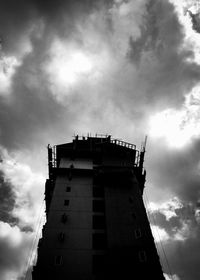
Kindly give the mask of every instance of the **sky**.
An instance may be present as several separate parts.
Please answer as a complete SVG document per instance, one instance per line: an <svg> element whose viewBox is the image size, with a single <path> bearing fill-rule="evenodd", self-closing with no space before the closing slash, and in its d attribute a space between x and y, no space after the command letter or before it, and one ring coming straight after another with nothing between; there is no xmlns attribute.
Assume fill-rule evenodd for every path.
<svg viewBox="0 0 200 280"><path fill-rule="evenodd" d="M200 4L193 0L57 0L21 0L17 1L1 0L0 7L0 253L0 280L14 280L31 279L30 270L35 261L37 241L40 235L40 227L45 220L44 209L44 183L48 177L47 162L47 144L61 144L72 140L73 135L102 134L110 134L115 138L136 144L139 150L144 137L148 134L145 162L147 177L144 198L166 280L200 280L200 200L200 82Z"/></svg>

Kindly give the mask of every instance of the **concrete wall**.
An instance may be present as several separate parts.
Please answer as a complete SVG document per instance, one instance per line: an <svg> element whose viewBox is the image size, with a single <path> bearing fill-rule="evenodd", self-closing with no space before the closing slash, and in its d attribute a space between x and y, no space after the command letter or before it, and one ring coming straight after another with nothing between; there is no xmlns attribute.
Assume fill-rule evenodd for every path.
<svg viewBox="0 0 200 280"><path fill-rule="evenodd" d="M58 167L65 168L70 168L71 164L73 164L74 168L81 169L92 169L93 167L93 165L92 160L81 158L77 158L73 160L72 160L68 158L62 158L60 162L60 166Z"/></svg>
<svg viewBox="0 0 200 280"><path fill-rule="evenodd" d="M57 274L58 278L60 273L67 277L63 279L75 279L73 280L82 279L91 279L92 271L92 190L92 176L82 176L73 174L72 179L69 180L68 176L60 175L56 178L55 187L54 191L48 216L48 221L45 228L43 241L41 248L40 256L45 255L40 258L43 265L48 267L48 270L56 269L59 267ZM77 159L76 163L73 163L75 168L82 167L89 169L91 168L91 161L84 160L79 162ZM69 159L61 159L60 167L68 167L73 162ZM63 264L59 266L55 267L54 262L55 257L60 255L62 256ZM62 215L65 213L67 217L66 222L62 222ZM69 205L64 205L65 200L69 201ZM64 234L64 238L60 240L60 234Z"/></svg>

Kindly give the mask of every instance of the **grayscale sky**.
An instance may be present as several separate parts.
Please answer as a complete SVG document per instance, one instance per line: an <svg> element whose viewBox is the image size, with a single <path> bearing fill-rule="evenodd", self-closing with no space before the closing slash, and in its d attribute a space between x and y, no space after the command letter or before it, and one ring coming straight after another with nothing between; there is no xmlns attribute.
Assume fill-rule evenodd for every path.
<svg viewBox="0 0 200 280"><path fill-rule="evenodd" d="M21 0L17 1L1 0L0 7L0 280L11 280L24 279L26 272L35 260L36 241L39 236L38 225L44 222L44 209L43 198L45 178L47 178L47 143L58 144L71 141L73 134L102 133L136 144L139 149L144 137L148 134L147 151L145 161L147 172L147 179L144 198L148 209L152 227L166 278L176 280L200 280L200 155L200 22L198 1L190 0L93 0ZM161 240L169 264L168 268L160 243ZM27 279L31 279L28 271Z"/></svg>

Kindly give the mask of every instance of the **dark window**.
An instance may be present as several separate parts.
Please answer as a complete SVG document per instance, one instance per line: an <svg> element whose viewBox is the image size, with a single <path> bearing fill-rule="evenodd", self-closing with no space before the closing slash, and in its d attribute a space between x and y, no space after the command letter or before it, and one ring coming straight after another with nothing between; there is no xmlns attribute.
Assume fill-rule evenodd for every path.
<svg viewBox="0 0 200 280"><path fill-rule="evenodd" d="M105 229L105 216L95 215L93 215L93 229Z"/></svg>
<svg viewBox="0 0 200 280"><path fill-rule="evenodd" d="M60 232L58 236L58 240L61 242L64 242L65 237L65 233L64 232Z"/></svg>
<svg viewBox="0 0 200 280"><path fill-rule="evenodd" d="M136 213L135 212L131 212L133 213L131 214L133 219L135 220L136 218Z"/></svg>
<svg viewBox="0 0 200 280"><path fill-rule="evenodd" d="M67 206L69 205L69 200L64 199L66 200L64 200L64 205Z"/></svg>
<svg viewBox="0 0 200 280"><path fill-rule="evenodd" d="M72 179L72 172L70 171L68 175L68 178L70 182Z"/></svg>
<svg viewBox="0 0 200 280"><path fill-rule="evenodd" d="M61 221L62 223L66 223L67 221L67 215L64 213L61 217Z"/></svg>
<svg viewBox="0 0 200 280"><path fill-rule="evenodd" d="M141 231L139 227L138 229L135 229L135 237L136 239L140 238L142 234L141 235Z"/></svg>
<svg viewBox="0 0 200 280"><path fill-rule="evenodd" d="M71 191L71 187L67 186L66 188L66 192L70 192Z"/></svg>
<svg viewBox="0 0 200 280"><path fill-rule="evenodd" d="M131 204L135 201L134 200L133 196L131 196L129 197L129 201Z"/></svg>
<svg viewBox="0 0 200 280"><path fill-rule="evenodd" d="M103 255L93 255L93 261L92 266L93 270L93 274L99 274L103 272L105 267L105 256Z"/></svg>
<svg viewBox="0 0 200 280"><path fill-rule="evenodd" d="M105 208L105 204L103 200L93 200L93 212L104 212Z"/></svg>
<svg viewBox="0 0 200 280"><path fill-rule="evenodd" d="M104 188L102 187L93 187L93 197L104 197Z"/></svg>
<svg viewBox="0 0 200 280"><path fill-rule="evenodd" d="M104 233L93 233L93 249L100 250L102 250L106 248L106 234Z"/></svg>
<svg viewBox="0 0 200 280"><path fill-rule="evenodd" d="M147 256L145 251L143 250L141 251L139 251L139 261L142 262L146 262L147 260Z"/></svg>
<svg viewBox="0 0 200 280"><path fill-rule="evenodd" d="M102 156L100 155L96 155L94 159L93 160L93 164L95 165L102 164Z"/></svg>
<svg viewBox="0 0 200 280"><path fill-rule="evenodd" d="M58 255L60 256L55 256L54 263L56 265L62 265L62 256Z"/></svg>

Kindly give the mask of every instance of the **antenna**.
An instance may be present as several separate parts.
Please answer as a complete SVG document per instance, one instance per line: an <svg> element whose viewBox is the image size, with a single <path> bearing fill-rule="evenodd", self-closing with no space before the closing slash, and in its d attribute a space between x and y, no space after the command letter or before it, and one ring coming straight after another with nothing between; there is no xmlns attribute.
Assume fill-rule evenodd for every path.
<svg viewBox="0 0 200 280"><path fill-rule="evenodd" d="M147 139L147 135L145 135L145 139L143 143L142 144L141 151L144 152L146 151Z"/></svg>
<svg viewBox="0 0 200 280"><path fill-rule="evenodd" d="M147 141L147 137L149 136L145 135L144 148L144 152L146 149Z"/></svg>

